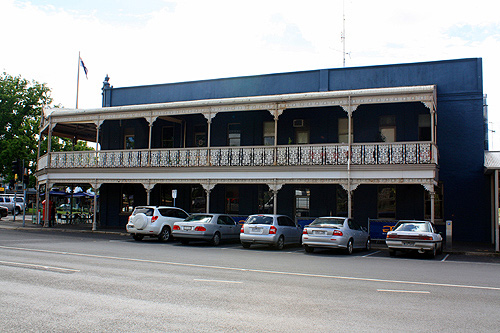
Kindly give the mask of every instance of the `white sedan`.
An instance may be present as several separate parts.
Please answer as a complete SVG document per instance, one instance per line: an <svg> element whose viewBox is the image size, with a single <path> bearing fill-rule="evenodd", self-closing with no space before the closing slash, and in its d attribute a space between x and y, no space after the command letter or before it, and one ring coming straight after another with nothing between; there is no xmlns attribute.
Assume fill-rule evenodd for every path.
<svg viewBox="0 0 500 333"><path fill-rule="evenodd" d="M390 251L390 255L395 255L397 251L417 251L420 253L428 253L432 258L438 253L442 252L442 244L443 240L441 235L439 234L431 223L427 221L417 221L401 220L396 225L393 230L387 233L386 243Z"/></svg>

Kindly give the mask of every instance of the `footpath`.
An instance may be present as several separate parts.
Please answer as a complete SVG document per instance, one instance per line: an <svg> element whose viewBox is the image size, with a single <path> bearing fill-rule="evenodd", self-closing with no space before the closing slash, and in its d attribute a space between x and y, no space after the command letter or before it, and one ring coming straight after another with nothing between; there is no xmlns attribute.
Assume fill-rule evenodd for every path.
<svg viewBox="0 0 500 333"><path fill-rule="evenodd" d="M23 216L19 215L14 218L10 213L7 217L0 218L0 229L25 230L25 231L36 230L47 232L79 232L103 234L110 234L128 236L129 234L123 229L104 229L92 230L92 223L80 223L76 224L64 223L57 223L53 226L49 227L44 227L40 224L34 222L34 218L30 215L25 215L25 220L23 223ZM500 253L495 251L494 244L482 243L453 242L452 246L445 246L443 252L447 254L457 254L483 256L496 256L500 257ZM372 249L383 250L388 250L384 242L372 242Z"/></svg>

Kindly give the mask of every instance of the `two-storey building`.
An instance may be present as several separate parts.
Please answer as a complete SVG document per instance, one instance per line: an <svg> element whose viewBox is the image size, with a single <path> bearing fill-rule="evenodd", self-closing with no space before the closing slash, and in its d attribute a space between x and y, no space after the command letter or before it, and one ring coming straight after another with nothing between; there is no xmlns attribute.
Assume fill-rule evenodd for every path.
<svg viewBox="0 0 500 333"><path fill-rule="evenodd" d="M56 185L87 184L99 192L94 224L94 228L123 227L135 205L175 205L191 212L211 211L245 216L254 213L281 213L297 218L331 215L352 216L365 226L369 219L429 219L439 224L446 220L454 220L454 236L457 240L488 241L491 234L490 186L483 170L487 128L483 112L482 59L461 59L435 62L319 70L134 87L113 88L105 79L103 90L103 106L95 109L48 109L40 130L42 137L66 137L98 143L96 151L76 152L51 152L50 147L38 160L38 180L47 190Z"/></svg>

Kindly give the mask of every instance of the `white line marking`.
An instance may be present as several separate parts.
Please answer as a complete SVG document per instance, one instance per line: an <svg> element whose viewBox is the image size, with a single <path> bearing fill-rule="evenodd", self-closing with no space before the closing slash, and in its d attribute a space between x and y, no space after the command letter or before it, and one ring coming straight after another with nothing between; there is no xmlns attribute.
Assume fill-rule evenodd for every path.
<svg viewBox="0 0 500 333"><path fill-rule="evenodd" d="M448 254L441 260L442 262L446 261L446 260L449 256L449 254Z"/></svg>
<svg viewBox="0 0 500 333"><path fill-rule="evenodd" d="M361 257L368 257L377 253L378 253L382 252L379 250L377 251L376 251L372 253L367 254Z"/></svg>
<svg viewBox="0 0 500 333"><path fill-rule="evenodd" d="M132 258L118 257L67 252L13 247L4 246L0 246L0 248L14 250L35 252L57 254L75 256L126 261L148 263L160 264L184 267L191 267L236 271L270 274L275 274L289 276L312 277L319 278L356 281L372 282L389 283L411 285L419 285L445 287L490 290L500 291L500 287L479 286L441 283L410 281L393 280L372 278L341 276L305 273L277 271L254 269L234 267L217 266L197 264L193 264L176 262L171 262Z"/></svg>
<svg viewBox="0 0 500 333"><path fill-rule="evenodd" d="M217 280L201 279L194 279L194 281L209 282L225 283L240 284L244 282L238 281L233 281Z"/></svg>
<svg viewBox="0 0 500 333"><path fill-rule="evenodd" d="M377 289L378 292L385 292L402 293L408 293L425 294L430 294L430 292L428 291L420 291L402 290L397 290L381 289Z"/></svg>
<svg viewBox="0 0 500 333"><path fill-rule="evenodd" d="M24 263L14 262L0 261L0 265L15 267L25 268L42 270L58 272L65 273L71 273L80 272L80 270L70 269L58 267L42 265Z"/></svg>

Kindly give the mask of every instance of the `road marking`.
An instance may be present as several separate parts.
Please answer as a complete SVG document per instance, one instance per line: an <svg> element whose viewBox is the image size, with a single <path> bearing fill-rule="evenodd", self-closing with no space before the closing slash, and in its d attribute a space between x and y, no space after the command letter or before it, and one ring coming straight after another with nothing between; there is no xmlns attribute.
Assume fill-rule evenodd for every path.
<svg viewBox="0 0 500 333"><path fill-rule="evenodd" d="M407 293L424 294L430 294L430 291L420 291L402 290L397 290L381 289L377 289L378 292L384 292L401 293Z"/></svg>
<svg viewBox="0 0 500 333"><path fill-rule="evenodd" d="M32 269L49 271L53 272L66 273L73 273L80 272L80 270L70 269L58 267L42 265L24 263L14 262L0 261L0 265L15 267Z"/></svg>
<svg viewBox="0 0 500 333"><path fill-rule="evenodd" d="M238 281L234 281L218 280L200 279L193 279L194 281L207 282L227 283L232 284L240 284L244 282Z"/></svg>
<svg viewBox="0 0 500 333"><path fill-rule="evenodd" d="M66 252L47 250L25 248L2 246L0 248L12 250L46 253L75 256L104 259L125 261L147 263L159 264L183 267L191 267L235 271L248 272L289 276L311 277L318 278L370 282L383 283L388 283L408 285L416 285L440 287L461 288L471 289L490 290L500 291L500 287L482 286L454 284L397 280L382 279L361 277L340 276L319 274L278 271L255 269L235 267L219 266L198 264L152 260L132 258L108 256L88 254Z"/></svg>
<svg viewBox="0 0 500 333"><path fill-rule="evenodd" d="M382 251L378 250L380 251L376 251L372 253L367 254L361 257L368 257L377 253L380 253Z"/></svg>
<svg viewBox="0 0 500 333"><path fill-rule="evenodd" d="M446 261L446 260L449 256L449 254L448 254L441 260L442 262Z"/></svg>

